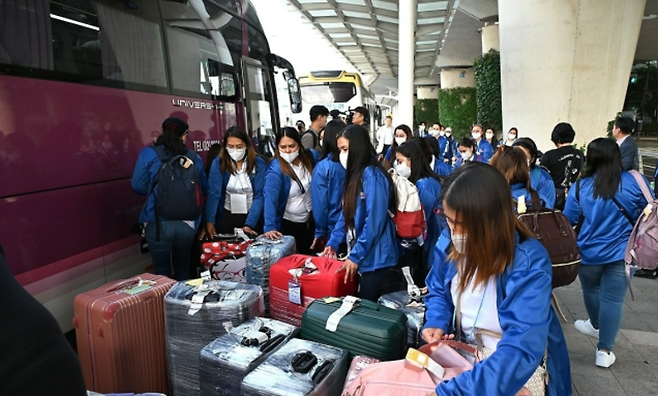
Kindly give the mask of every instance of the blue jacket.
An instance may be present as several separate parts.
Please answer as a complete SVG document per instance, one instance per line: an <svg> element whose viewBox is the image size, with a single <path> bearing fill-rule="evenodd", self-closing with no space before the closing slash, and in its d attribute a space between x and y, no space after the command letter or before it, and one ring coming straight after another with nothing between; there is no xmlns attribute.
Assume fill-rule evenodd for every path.
<svg viewBox="0 0 658 396"><path fill-rule="evenodd" d="M490 143L483 138L482 137L477 145L477 155L481 156L483 158L482 162L488 163L494 153L493 148Z"/></svg>
<svg viewBox="0 0 658 396"><path fill-rule="evenodd" d="M528 209L538 209L531 206L532 199L532 195L527 191L526 186L522 183L517 183L510 186L512 196L514 201L518 201L518 197L522 195L525 196L525 201ZM545 202L545 207L549 209L553 209L555 205L553 205L556 196L552 195L553 204L548 200L548 198L538 191L539 198ZM515 209L516 211L516 204Z"/></svg>
<svg viewBox="0 0 658 396"><path fill-rule="evenodd" d="M131 185L135 193L142 195L149 195L140 213L139 219L139 223L151 222L156 220L154 211L155 203L155 197L157 194L157 185L152 195L151 193L152 184L156 181L161 163L155 150L150 146L143 149L138 156L131 181ZM188 152L194 153L192 160L199 171L203 195L205 196L208 191L208 182L205 173L202 160L199 155L190 150ZM195 222L195 226L198 228L201 221L201 215Z"/></svg>
<svg viewBox="0 0 658 396"><path fill-rule="evenodd" d="M264 198L264 232L275 231L280 231L289 195L292 178L284 174L280 166L279 160L275 157L271 161L267 171L263 192ZM316 150L306 150L308 155L311 155L311 159L314 165L318 157Z"/></svg>
<svg viewBox="0 0 658 396"><path fill-rule="evenodd" d="M231 172L222 173L220 167L219 156L212 162L209 178L210 187L206 204L206 221L210 222L216 225L221 224L223 215L227 184L231 176ZM265 182L265 178L267 167L265 160L257 155L255 163L255 168L249 176L253 191L253 197L252 206L248 214L245 224L253 229L257 227L257 225L262 217L264 200L263 195L263 189Z"/></svg>
<svg viewBox="0 0 658 396"><path fill-rule="evenodd" d="M544 199L548 208L555 208L555 201L556 197L555 186L549 172L541 166L533 166L530 171L531 187L539 193L542 199Z"/></svg>
<svg viewBox="0 0 658 396"><path fill-rule="evenodd" d="M440 183L435 178L422 178L415 183L418 190L421 203L424 209L427 230L427 234L423 244L424 248L426 263L428 267L433 264L434 248L443 230L447 225L445 219L439 214L443 211L442 202L440 198L442 187Z"/></svg>
<svg viewBox="0 0 658 396"><path fill-rule="evenodd" d="M369 166L364 171L362 177L362 188L358 200L354 219L356 240L352 249L347 257L356 264L360 273L370 272L378 269L396 266L399 256L399 251L395 225L388 213L389 209L393 210L390 184L387 178L379 169ZM340 244L346 241L346 235L344 214L342 210L339 219L335 226L327 245L337 251Z"/></svg>
<svg viewBox="0 0 658 396"><path fill-rule="evenodd" d="M452 171L451 167L440 158L434 157L434 167L433 171L437 174L441 176L448 176Z"/></svg>
<svg viewBox="0 0 658 396"><path fill-rule="evenodd" d="M313 207L313 215L315 222L315 238L326 237L330 236L341 214L341 204L345 181L346 171L344 167L338 162L333 161L331 158L325 158L316 165L313 171L313 176L311 184L311 188Z"/></svg>
<svg viewBox="0 0 658 396"><path fill-rule="evenodd" d="M444 153L447 145L449 141L448 140L445 136L439 136L435 139L437 139L439 146L439 152L440 154Z"/></svg>
<svg viewBox="0 0 658 396"><path fill-rule="evenodd" d="M452 137L448 138L446 136L446 144L444 148L441 153L440 157L444 160L448 160L450 164L451 163L453 157L457 156L456 153L458 153L455 140Z"/></svg>
<svg viewBox="0 0 658 396"><path fill-rule="evenodd" d="M584 216L582 226L578 235L577 243L581 256L582 265L598 265L610 263L624 259L626 245L632 232L633 226L621 212L612 199L593 198L593 177L587 177L580 180L580 201L576 197L576 185L569 189L564 212L572 225L578 224L581 214ZM648 203L630 172L622 171L619 189L615 196L616 200L635 221Z"/></svg>
<svg viewBox="0 0 658 396"><path fill-rule="evenodd" d="M540 363L548 345L547 369L549 374L547 396L572 396L569 356L563 333L558 319L551 306L552 278L552 268L550 258L544 247L536 240L531 238L521 243L517 234L514 258L503 274L496 278L498 315L503 334L496 351L488 358L477 364L473 369L437 386L436 391L438 396L476 395L501 396L513 395L522 388ZM426 280L429 293L425 298L426 308L426 328L441 328L449 335L455 306L450 291L451 282L457 271L456 263L446 261L451 242L449 230L444 230L436 246L435 262Z"/></svg>
<svg viewBox="0 0 658 396"><path fill-rule="evenodd" d="M464 161L462 156L458 157L453 166L451 170L451 172L453 172L458 168L463 165ZM487 163L482 156L478 155L475 155L471 161L476 162L480 162Z"/></svg>

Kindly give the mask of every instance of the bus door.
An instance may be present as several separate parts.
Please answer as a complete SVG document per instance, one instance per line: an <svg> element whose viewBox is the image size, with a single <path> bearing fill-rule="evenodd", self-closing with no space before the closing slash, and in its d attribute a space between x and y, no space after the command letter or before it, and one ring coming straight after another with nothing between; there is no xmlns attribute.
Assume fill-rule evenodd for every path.
<svg viewBox="0 0 658 396"><path fill-rule="evenodd" d="M269 68L260 61L250 58L242 57L243 67L243 78L245 94L244 98L246 110L246 125L252 139L257 141L258 149L262 155L269 157L274 156L274 138L277 128L276 109L270 76Z"/></svg>

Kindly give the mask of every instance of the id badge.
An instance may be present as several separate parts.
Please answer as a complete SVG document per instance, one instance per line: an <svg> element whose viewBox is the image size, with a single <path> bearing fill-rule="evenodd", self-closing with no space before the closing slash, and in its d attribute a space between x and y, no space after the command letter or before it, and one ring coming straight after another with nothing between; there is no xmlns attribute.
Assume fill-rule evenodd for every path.
<svg viewBox="0 0 658 396"><path fill-rule="evenodd" d="M243 194L238 194L234 193L230 194L231 214L248 214L248 209L247 196Z"/></svg>
<svg viewBox="0 0 658 396"><path fill-rule="evenodd" d="M289 302L299 305L302 305L301 290L301 285L298 283L289 280L288 285Z"/></svg>

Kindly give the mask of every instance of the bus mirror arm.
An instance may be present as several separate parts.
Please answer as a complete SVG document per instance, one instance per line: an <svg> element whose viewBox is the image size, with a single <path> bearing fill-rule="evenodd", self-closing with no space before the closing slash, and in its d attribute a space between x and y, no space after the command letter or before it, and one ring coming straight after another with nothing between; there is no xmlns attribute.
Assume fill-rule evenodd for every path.
<svg viewBox="0 0 658 396"><path fill-rule="evenodd" d="M287 85L288 85L288 90L291 107L291 111L294 113L300 113L302 110L302 104L301 91L298 79L296 77L294 68L290 62L284 58L274 54L268 54L267 59L269 64L272 69L277 68L283 69L283 75Z"/></svg>

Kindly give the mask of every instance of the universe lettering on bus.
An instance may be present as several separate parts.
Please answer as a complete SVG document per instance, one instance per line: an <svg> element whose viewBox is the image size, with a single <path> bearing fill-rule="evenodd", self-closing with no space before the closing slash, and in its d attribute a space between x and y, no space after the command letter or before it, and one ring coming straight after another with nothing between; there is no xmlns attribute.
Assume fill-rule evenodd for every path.
<svg viewBox="0 0 658 396"><path fill-rule="evenodd" d="M221 144L221 140L206 140L202 141L196 140L192 142L194 147L194 151L199 152L205 151L209 151L209 148L214 144Z"/></svg>
<svg viewBox="0 0 658 396"><path fill-rule="evenodd" d="M172 105L178 107L182 107L198 109L217 110L223 110L223 104L216 104L208 102L192 101L187 100L183 99L172 99Z"/></svg>

